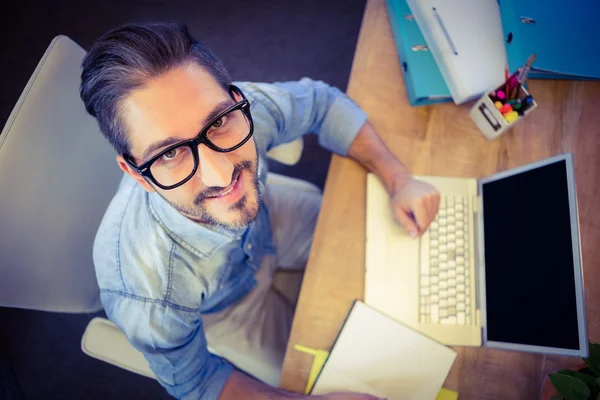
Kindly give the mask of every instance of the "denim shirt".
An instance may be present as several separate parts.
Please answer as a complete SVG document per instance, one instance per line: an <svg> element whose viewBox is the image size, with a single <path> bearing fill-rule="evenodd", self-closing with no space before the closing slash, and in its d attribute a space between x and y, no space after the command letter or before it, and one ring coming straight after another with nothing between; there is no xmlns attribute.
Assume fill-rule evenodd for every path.
<svg viewBox="0 0 600 400"><path fill-rule="evenodd" d="M245 229L231 230L203 225L184 217L156 193L148 193L130 177L125 175L105 214L95 239L93 257L103 305L108 316L125 334L132 345L143 353L161 385L174 397L189 399L217 399L234 367L226 360L208 352L202 324L202 315L223 310L242 298L255 286L254 271L259 267L263 255L274 253L268 210L261 204L258 218ZM254 137L259 154L259 192L263 193L267 175L266 152L277 145L292 141L308 133L318 134L320 145L341 155L346 155L351 144L368 117L357 105L337 89L320 82L305 78L299 81L273 84L241 82L236 83L248 98L255 126Z"/></svg>

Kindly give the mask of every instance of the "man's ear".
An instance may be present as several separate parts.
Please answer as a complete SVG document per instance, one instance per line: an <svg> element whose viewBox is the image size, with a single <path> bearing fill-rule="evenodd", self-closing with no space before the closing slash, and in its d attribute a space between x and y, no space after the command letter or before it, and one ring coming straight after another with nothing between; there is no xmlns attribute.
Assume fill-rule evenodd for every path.
<svg viewBox="0 0 600 400"><path fill-rule="evenodd" d="M231 93L233 96L235 102L237 103L243 100L243 97L239 94L236 92L232 90Z"/></svg>
<svg viewBox="0 0 600 400"><path fill-rule="evenodd" d="M117 155L116 160L121 170L122 170L127 174L137 181L147 192L155 192L154 187L141 175L129 165L121 155Z"/></svg>

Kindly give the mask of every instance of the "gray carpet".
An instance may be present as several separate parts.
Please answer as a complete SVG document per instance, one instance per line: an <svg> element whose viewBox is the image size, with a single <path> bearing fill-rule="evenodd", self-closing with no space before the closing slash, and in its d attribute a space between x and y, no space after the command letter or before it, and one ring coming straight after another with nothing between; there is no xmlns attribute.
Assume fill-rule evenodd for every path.
<svg viewBox="0 0 600 400"><path fill-rule="evenodd" d="M257 81L294 80L305 76L322 80L345 90L365 4L365 0L259 0L197 1L188 0L90 1L61 0L51 1L7 1L1 2L0 48L2 52L0 67L0 127L4 124L27 81L52 38L59 34L66 34L87 49L100 34L111 28L125 22L170 20L185 22L196 37L214 49L229 69L234 79ZM87 357L80 350L80 339L87 323L95 315L73 315L20 310L0 307L0 400L107 399L168 399L167 394L156 382ZM307 139L302 161L292 168L272 164L273 170L310 181L322 187L331 154L317 146L314 136Z"/></svg>

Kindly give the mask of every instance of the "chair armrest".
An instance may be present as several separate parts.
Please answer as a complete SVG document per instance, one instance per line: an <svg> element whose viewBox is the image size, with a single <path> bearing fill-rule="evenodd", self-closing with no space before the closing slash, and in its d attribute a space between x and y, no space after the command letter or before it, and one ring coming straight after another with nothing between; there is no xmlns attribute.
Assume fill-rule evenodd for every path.
<svg viewBox="0 0 600 400"><path fill-rule="evenodd" d="M130 371L151 378L156 378L143 354L133 347L129 342L124 334L115 324L104 318L96 317L88 324L82 338L81 345L83 352L89 356Z"/></svg>
<svg viewBox="0 0 600 400"><path fill-rule="evenodd" d="M300 159L302 154L303 148L303 139L299 138L289 143L285 143L280 145L273 148L267 153L267 157L286 165L295 165Z"/></svg>

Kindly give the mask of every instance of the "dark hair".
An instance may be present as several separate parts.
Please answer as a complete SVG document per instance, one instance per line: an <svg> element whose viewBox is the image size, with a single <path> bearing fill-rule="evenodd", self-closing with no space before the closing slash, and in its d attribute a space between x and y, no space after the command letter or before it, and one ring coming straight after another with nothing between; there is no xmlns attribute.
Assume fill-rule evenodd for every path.
<svg viewBox="0 0 600 400"><path fill-rule="evenodd" d="M122 26L106 33L96 41L83 61L81 78L80 95L85 105L87 112L97 119L102 132L119 154L128 154L130 146L121 118L120 109L122 100L133 90L145 84L150 79L158 76L174 68L193 61L207 70L225 90L229 90L231 79L225 67L211 50L190 35L185 25L174 23L154 23L152 24L134 24Z"/></svg>

